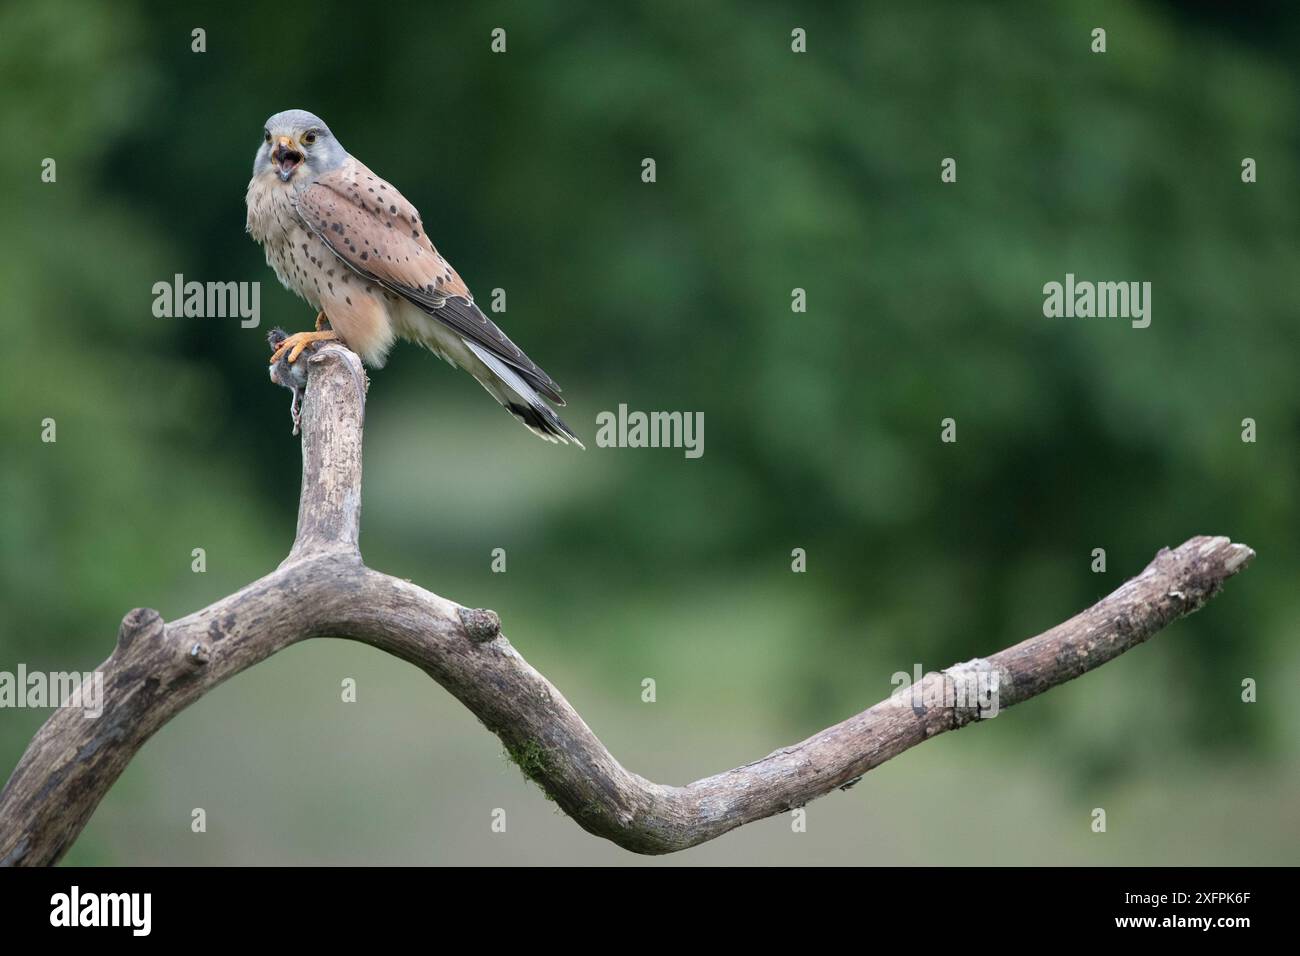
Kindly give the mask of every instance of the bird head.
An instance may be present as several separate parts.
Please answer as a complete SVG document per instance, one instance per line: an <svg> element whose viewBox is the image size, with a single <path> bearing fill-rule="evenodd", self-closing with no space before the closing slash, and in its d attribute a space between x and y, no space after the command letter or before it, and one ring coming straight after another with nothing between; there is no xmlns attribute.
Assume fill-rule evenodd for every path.
<svg viewBox="0 0 1300 956"><path fill-rule="evenodd" d="M348 154L321 118L305 110L293 109L274 114L266 121L262 137L263 141L255 158L253 174L255 178L260 176L273 177L286 184L292 181L311 183L321 174L341 166Z"/></svg>

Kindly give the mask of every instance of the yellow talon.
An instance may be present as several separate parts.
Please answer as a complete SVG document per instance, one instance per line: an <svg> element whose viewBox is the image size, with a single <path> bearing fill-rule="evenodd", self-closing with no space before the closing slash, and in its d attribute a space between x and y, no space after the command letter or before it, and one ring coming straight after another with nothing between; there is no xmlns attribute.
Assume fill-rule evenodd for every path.
<svg viewBox="0 0 1300 956"><path fill-rule="evenodd" d="M329 331L301 332L286 337L275 350L270 359L270 364L275 364L285 352L289 350L288 362L292 364L308 346L316 342L338 340L338 334L331 330Z"/></svg>

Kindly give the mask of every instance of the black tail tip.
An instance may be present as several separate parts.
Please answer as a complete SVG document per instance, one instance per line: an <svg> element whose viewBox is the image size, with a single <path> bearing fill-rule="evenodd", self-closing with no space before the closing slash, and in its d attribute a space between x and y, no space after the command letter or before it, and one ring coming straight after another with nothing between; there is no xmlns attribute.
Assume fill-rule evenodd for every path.
<svg viewBox="0 0 1300 956"><path fill-rule="evenodd" d="M585 446L574 432L553 412L549 408L541 409L534 406L513 402L506 406L509 411L534 433L549 441L566 444L571 443L584 450Z"/></svg>

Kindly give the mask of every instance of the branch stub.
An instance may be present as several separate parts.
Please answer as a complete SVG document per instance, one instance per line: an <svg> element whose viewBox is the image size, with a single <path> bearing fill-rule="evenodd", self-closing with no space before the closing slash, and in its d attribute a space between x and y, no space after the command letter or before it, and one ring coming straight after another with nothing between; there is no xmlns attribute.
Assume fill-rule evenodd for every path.
<svg viewBox="0 0 1300 956"><path fill-rule="evenodd" d="M159 634L163 631L164 623L160 614L155 609L139 607L132 610L125 615L120 625L118 634L117 645L119 649L126 650L139 636Z"/></svg>
<svg viewBox="0 0 1300 956"><path fill-rule="evenodd" d="M501 624L499 616L494 610L480 608L475 609L459 607L459 615L468 637L476 643L484 643L494 639L500 634Z"/></svg>

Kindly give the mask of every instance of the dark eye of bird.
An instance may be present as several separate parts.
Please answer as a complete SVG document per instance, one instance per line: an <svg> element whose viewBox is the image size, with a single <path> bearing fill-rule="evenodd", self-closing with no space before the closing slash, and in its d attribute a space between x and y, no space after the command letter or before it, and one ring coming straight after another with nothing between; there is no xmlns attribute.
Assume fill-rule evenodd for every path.
<svg viewBox="0 0 1300 956"><path fill-rule="evenodd" d="M309 145L315 143L318 135L314 132L309 132L304 136L303 141L304 143Z"/></svg>
<svg viewBox="0 0 1300 956"><path fill-rule="evenodd" d="M265 142L269 144L271 141L271 135L268 130L264 130L264 134Z"/></svg>

